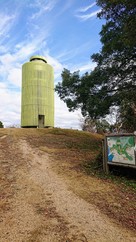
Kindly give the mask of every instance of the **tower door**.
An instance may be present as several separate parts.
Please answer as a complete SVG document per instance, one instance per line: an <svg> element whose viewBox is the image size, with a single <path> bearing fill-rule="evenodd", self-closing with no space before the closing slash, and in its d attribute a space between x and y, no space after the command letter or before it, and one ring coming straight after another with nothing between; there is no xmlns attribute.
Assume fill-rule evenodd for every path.
<svg viewBox="0 0 136 242"><path fill-rule="evenodd" d="M44 115L38 115L38 127L40 128L44 128Z"/></svg>

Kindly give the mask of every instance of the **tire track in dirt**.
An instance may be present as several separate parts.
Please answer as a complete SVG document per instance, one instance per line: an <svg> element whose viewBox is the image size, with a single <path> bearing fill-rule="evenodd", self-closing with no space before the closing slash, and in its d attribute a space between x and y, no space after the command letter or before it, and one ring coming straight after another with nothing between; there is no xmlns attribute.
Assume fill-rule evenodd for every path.
<svg viewBox="0 0 136 242"><path fill-rule="evenodd" d="M45 194L50 194L50 198L59 216L63 217L66 222L68 223L68 227L69 239L73 241L79 241L77 240L85 241L85 239L88 241L110 242L111 241L136 241L132 234L126 230L119 227L115 224L111 223L108 218L100 213L96 207L91 205L71 192L66 185L64 180L52 171L51 167L51 163L53 162L48 154L41 155L39 152L37 154L30 146L25 141L21 142L21 146L26 157L31 154L33 155L33 159L31 159L31 164L32 168L30 172L31 179L36 182L38 186L42 186Z"/></svg>

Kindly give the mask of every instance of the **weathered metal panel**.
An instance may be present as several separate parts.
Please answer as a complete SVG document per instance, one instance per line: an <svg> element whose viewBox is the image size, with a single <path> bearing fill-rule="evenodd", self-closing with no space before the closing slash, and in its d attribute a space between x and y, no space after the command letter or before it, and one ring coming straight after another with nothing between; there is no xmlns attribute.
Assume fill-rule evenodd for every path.
<svg viewBox="0 0 136 242"><path fill-rule="evenodd" d="M54 126L54 75L53 68L48 64L44 61L42 61L42 56L41 58L40 56L41 60L37 60L38 56L34 57L31 57L30 62L25 63L22 68L22 94L21 115L21 126L24 127L30 127L28 126L34 127L32 126L37 127L38 125L38 115L44 115L44 126ZM32 60L33 58L34 60L33 62Z"/></svg>

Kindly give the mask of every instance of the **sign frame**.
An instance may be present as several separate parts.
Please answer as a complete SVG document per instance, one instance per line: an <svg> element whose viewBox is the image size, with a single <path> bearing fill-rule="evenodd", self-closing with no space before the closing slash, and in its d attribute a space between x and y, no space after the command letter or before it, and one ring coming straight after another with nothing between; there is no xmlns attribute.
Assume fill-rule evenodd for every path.
<svg viewBox="0 0 136 242"><path fill-rule="evenodd" d="M103 168L104 170L108 175L109 171L109 166L112 165L118 166L129 167L136 169L136 137L134 134L126 133L128 134L109 134L105 135L104 139L103 140ZM118 138L125 137L134 137L134 158L135 162L134 162L135 164L126 164L128 163L109 161L108 158L108 138L110 138L111 137L116 137L114 138L120 137Z"/></svg>

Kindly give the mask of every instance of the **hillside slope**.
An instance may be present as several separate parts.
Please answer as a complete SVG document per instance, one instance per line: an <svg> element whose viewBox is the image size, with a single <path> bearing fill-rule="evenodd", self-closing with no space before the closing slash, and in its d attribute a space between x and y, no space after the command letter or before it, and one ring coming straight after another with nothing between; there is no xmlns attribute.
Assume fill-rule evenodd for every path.
<svg viewBox="0 0 136 242"><path fill-rule="evenodd" d="M69 242L84 241L114 242L115 241L136 241L134 234L135 226L134 213L136 197L133 189L127 187L123 184L113 182L109 179L105 179L98 177L92 173L89 177L83 167L86 162L92 163L99 152L101 145L102 136L78 131L58 129L1 129L0 132L0 238L0 242L32 242L65 241Z"/></svg>

